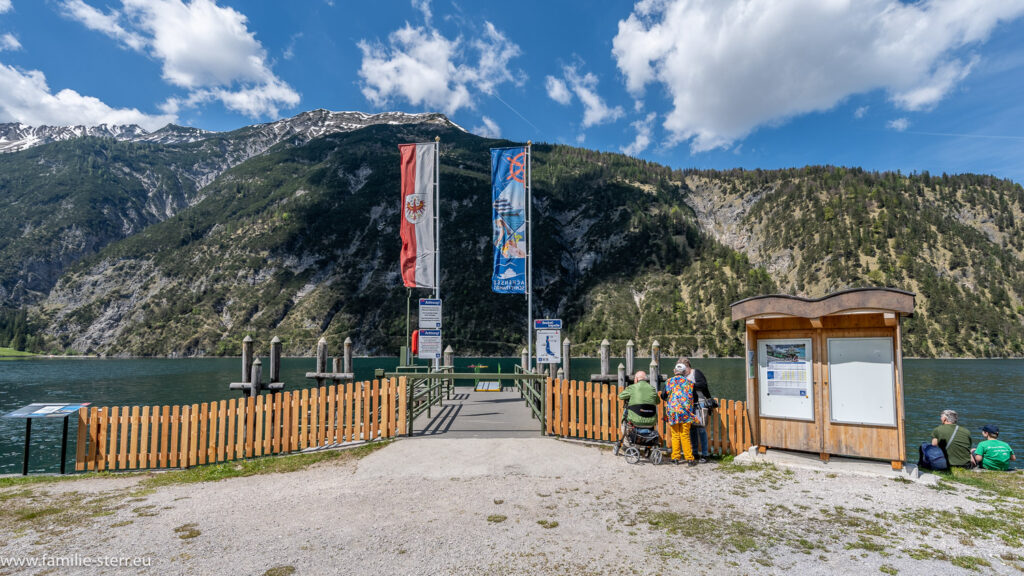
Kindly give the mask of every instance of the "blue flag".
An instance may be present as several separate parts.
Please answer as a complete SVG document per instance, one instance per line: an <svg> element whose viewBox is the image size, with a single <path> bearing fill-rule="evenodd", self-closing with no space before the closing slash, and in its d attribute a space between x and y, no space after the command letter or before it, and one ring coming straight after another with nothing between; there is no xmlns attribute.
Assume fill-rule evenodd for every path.
<svg viewBox="0 0 1024 576"><path fill-rule="evenodd" d="M526 235L526 204L525 189L527 170L527 156L525 147L491 149L492 161L492 212L494 255L494 265L492 279L492 291L499 293L516 293L525 294L527 290L526 261L528 250Z"/></svg>

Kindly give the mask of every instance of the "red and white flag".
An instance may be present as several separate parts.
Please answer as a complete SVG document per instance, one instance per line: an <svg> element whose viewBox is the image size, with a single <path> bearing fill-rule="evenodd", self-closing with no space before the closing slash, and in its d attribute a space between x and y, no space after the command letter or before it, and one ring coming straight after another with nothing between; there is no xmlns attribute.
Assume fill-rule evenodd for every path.
<svg viewBox="0 0 1024 576"><path fill-rule="evenodd" d="M408 287L435 288L435 277L434 199L436 143L400 145L401 165L402 217L400 231L402 242L400 265L404 285Z"/></svg>

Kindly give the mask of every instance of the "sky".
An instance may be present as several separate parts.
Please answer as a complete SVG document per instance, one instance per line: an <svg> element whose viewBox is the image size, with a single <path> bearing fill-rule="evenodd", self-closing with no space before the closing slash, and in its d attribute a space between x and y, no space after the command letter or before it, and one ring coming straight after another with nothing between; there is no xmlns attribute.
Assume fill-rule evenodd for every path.
<svg viewBox="0 0 1024 576"><path fill-rule="evenodd" d="M560 143L629 154L676 168L776 168L826 164L908 172L987 173L1024 183L1024 0L697 0L472 2L445 0L0 0L0 122L55 125L138 124L152 131L170 122L218 131L279 119L317 108L333 110L441 112L472 133L518 141Z"/></svg>

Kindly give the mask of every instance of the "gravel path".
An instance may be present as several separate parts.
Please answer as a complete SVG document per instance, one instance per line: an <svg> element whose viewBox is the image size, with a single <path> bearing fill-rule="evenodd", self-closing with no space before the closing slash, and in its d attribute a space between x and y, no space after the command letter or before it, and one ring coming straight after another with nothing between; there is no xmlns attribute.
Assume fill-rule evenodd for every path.
<svg viewBox="0 0 1024 576"><path fill-rule="evenodd" d="M885 479L762 466L750 467L710 464L695 467L630 465L609 451L548 438L448 439L437 437L400 440L358 461L326 462L298 472L245 477L211 483L169 486L128 497L130 479L96 479L41 486L0 490L0 505L89 506L103 496L118 504L113 515L90 516L66 529L40 519L0 526L0 557L110 555L153 558L152 574L264 574L271 569L297 574L830 574L977 574L961 566L974 564L982 573L1021 574L1013 537L957 525L951 518L992 518L992 497L970 488L937 489ZM141 570L125 568L74 570L61 567L52 573L127 574ZM1000 506L1017 509L1016 530L1021 531L1021 498L1010 498ZM0 568L0 574L47 573L41 570Z"/></svg>

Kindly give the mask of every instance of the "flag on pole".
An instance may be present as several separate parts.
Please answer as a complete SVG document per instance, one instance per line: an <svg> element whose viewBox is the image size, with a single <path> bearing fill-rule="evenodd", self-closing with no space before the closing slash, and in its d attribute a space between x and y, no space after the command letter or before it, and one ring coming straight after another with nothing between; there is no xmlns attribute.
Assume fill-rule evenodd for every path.
<svg viewBox="0 0 1024 576"><path fill-rule="evenodd" d="M401 170L402 214L400 232L402 243L400 266L404 287L435 288L435 272L434 203L436 143L400 144Z"/></svg>
<svg viewBox="0 0 1024 576"><path fill-rule="evenodd" d="M491 149L492 163L492 208L494 259L492 290L497 293L527 293L527 280L526 261L529 250L526 234L526 200L527 152L525 147Z"/></svg>

